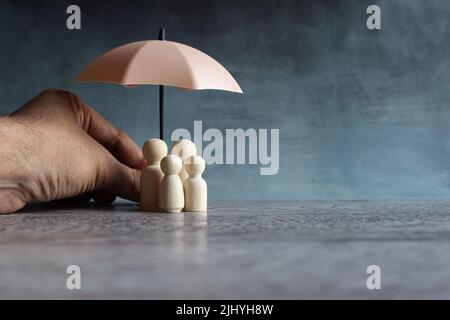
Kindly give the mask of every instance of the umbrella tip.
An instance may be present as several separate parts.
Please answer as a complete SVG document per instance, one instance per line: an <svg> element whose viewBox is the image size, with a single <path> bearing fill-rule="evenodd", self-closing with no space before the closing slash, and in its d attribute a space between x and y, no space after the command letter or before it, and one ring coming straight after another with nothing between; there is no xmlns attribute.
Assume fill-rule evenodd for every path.
<svg viewBox="0 0 450 320"><path fill-rule="evenodd" d="M164 28L160 28L159 30L159 34L158 39L161 40L165 40L165 30Z"/></svg>

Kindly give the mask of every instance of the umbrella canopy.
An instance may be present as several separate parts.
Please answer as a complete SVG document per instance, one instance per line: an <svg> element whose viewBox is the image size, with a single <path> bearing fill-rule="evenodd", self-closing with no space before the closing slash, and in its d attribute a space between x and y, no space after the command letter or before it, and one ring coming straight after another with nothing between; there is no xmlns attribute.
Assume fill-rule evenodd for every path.
<svg viewBox="0 0 450 320"><path fill-rule="evenodd" d="M126 86L130 86L146 84L173 86L192 90L213 89L242 93L240 86L226 69L218 62L206 54L192 47L176 42L161 40L151 40L131 43L115 48L99 57L84 69L76 80L82 82L103 82L120 84Z"/></svg>
<svg viewBox="0 0 450 320"><path fill-rule="evenodd" d="M159 32L159 40L152 40L135 42L118 47L109 51L96 59L81 72L77 79L78 82L103 82L119 84L128 87L145 84L159 85L159 113L160 139L164 140L164 86L172 86L192 90L215 89L243 93L240 87L228 71L218 62L206 54L192 47L179 43L165 40L165 31L162 27Z"/></svg>

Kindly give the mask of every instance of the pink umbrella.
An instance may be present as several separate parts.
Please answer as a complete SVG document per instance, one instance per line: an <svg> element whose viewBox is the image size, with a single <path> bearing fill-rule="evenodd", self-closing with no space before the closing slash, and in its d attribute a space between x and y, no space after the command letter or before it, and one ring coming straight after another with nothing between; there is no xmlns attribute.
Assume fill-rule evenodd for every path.
<svg viewBox="0 0 450 320"><path fill-rule="evenodd" d="M165 34L164 29L160 29L159 40L140 41L124 45L111 50L96 59L81 72L77 79L78 82L104 82L118 84L129 87L144 84L159 85L160 108L159 112L160 124L160 138L164 139L163 121L164 109L164 85L193 90L214 89L242 93L240 86L226 69L218 62L206 54L192 47L179 43L165 40Z"/></svg>

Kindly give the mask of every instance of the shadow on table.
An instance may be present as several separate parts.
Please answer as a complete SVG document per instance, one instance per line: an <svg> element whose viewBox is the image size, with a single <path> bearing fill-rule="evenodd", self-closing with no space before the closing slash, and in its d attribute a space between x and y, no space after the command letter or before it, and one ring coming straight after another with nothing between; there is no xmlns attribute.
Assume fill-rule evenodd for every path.
<svg viewBox="0 0 450 320"><path fill-rule="evenodd" d="M110 204L99 204L92 200L88 201L81 201L78 199L63 199L42 203L34 200L32 203L28 204L21 210L15 214L40 213L44 211L47 213L58 213L62 211L75 210L98 211L122 211L120 212L129 211L137 211L139 207L137 203L119 199L114 202Z"/></svg>

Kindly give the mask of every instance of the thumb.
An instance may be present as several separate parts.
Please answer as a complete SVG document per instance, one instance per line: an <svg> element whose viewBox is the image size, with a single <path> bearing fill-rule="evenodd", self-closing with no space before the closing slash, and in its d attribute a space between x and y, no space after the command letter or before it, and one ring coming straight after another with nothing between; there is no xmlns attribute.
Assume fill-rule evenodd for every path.
<svg viewBox="0 0 450 320"><path fill-rule="evenodd" d="M133 169L123 164L118 161L114 161L112 166L110 166L109 175L106 179L108 182L106 186L106 191L110 192L117 195L122 198L133 201L138 202L140 197L140 177L141 173L140 170Z"/></svg>

